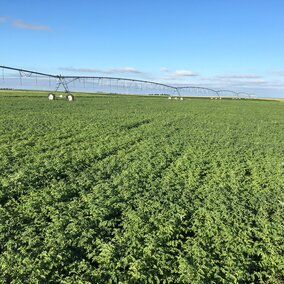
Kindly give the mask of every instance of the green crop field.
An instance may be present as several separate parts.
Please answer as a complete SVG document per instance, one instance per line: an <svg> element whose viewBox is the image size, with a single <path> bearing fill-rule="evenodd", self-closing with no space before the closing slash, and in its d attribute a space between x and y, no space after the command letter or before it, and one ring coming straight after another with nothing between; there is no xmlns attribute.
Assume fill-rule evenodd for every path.
<svg viewBox="0 0 284 284"><path fill-rule="evenodd" d="M73 103L62 100L48 101L45 93L36 94L23 92L17 96L12 92L0 92L0 283L244 283L284 283L284 103L276 101L187 99L182 101L156 97L102 95L81 97L77 96Z"/></svg>

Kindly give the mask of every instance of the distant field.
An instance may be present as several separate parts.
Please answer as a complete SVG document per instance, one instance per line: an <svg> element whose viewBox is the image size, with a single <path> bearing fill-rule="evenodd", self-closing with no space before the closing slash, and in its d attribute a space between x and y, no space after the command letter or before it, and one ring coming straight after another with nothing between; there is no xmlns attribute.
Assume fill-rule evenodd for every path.
<svg viewBox="0 0 284 284"><path fill-rule="evenodd" d="M73 103L62 100L47 101L47 92L22 92L23 96L15 97L15 93L0 91L0 283L284 283L284 104L275 101L253 100L170 100L160 97L149 97L106 95L88 97L78 96Z"/></svg>
<svg viewBox="0 0 284 284"><path fill-rule="evenodd" d="M41 96L45 96L47 97L50 92L51 91L43 91L35 90L31 91L23 90L1 90L0 88L0 96L4 97L11 96L21 97L22 96L28 97ZM102 96L100 95L107 96L105 95L112 96L134 96L130 94L129 95L125 94L124 95L120 94L112 94L88 92L71 92L76 96L83 97L98 96ZM273 101L277 101L284 102L284 98L257 98L257 100ZM211 97L199 96L195 96L193 97L183 97L190 99L190 98L195 99L207 99ZM64 95L65 93L61 91L55 93L59 96L60 94ZM150 96L153 97L160 97L158 96ZM144 96L148 96L146 95L143 95L140 97Z"/></svg>
<svg viewBox="0 0 284 284"><path fill-rule="evenodd" d="M270 100L284 102L284 98L262 98L262 100Z"/></svg>
<svg viewBox="0 0 284 284"><path fill-rule="evenodd" d="M47 99L47 97L50 92L51 91L44 91L34 90L30 91L24 90L0 90L0 97L23 97L41 97L45 96ZM97 93L83 93L77 92L74 94L81 96L88 96L93 95L91 96L100 95L105 95L107 94ZM60 94L64 95L66 93L62 92L56 92L57 95L61 95Z"/></svg>

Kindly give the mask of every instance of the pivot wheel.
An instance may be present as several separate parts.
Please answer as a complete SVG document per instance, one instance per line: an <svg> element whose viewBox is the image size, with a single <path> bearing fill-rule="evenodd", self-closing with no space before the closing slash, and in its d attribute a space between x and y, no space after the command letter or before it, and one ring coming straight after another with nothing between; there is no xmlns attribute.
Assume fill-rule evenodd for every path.
<svg viewBox="0 0 284 284"><path fill-rule="evenodd" d="M72 94L68 94L66 97L68 101L74 101L74 96Z"/></svg>
<svg viewBox="0 0 284 284"><path fill-rule="evenodd" d="M55 94L50 93L49 95L48 93L48 99L51 100L55 100Z"/></svg>

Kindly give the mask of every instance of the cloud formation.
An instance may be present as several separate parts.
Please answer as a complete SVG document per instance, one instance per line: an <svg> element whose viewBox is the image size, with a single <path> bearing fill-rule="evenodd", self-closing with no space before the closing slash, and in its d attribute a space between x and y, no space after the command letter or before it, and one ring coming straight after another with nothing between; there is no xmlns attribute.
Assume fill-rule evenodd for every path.
<svg viewBox="0 0 284 284"><path fill-rule="evenodd" d="M51 29L49 26L43 25L34 24L26 22L20 19L13 19L10 17L4 16L0 16L0 23L7 22L13 27L18 29L22 29L38 31L51 31Z"/></svg>
<svg viewBox="0 0 284 284"><path fill-rule="evenodd" d="M46 31L51 31L51 28L49 26L41 25L37 25L33 24L20 20L13 20L12 22L12 26L16 28L31 30Z"/></svg>
<svg viewBox="0 0 284 284"><path fill-rule="evenodd" d="M270 71L269 74L275 76L280 77L284 77L284 70L272 70L274 71Z"/></svg>
<svg viewBox="0 0 284 284"><path fill-rule="evenodd" d="M254 74L228 74L226 75L221 75L217 76L217 78L222 79L261 79L262 77L258 75Z"/></svg>
<svg viewBox="0 0 284 284"><path fill-rule="evenodd" d="M239 87L261 86L265 86L269 82L263 78L264 77L257 74L242 74L236 73L238 74L231 74L217 75L209 77L200 77L201 84L217 85L220 86L229 88L234 86Z"/></svg>
<svg viewBox="0 0 284 284"><path fill-rule="evenodd" d="M0 24L2 22L6 22L8 19L8 17L4 16L0 16Z"/></svg>
<svg viewBox="0 0 284 284"><path fill-rule="evenodd" d="M113 68L106 71L106 73L112 74L121 73L127 73L142 74L143 72L135 68L131 67L123 67L121 68Z"/></svg>
<svg viewBox="0 0 284 284"><path fill-rule="evenodd" d="M61 69L59 70L71 72L84 73L99 73L102 71L98 69L86 68L79 68L67 67L63 67L58 69Z"/></svg>
<svg viewBox="0 0 284 284"><path fill-rule="evenodd" d="M174 74L172 74L173 76L180 77L185 77L189 76L192 77L199 76L198 74L190 70L176 70Z"/></svg>
<svg viewBox="0 0 284 284"><path fill-rule="evenodd" d="M176 70L176 71L172 73L168 73L167 76L166 76L161 79L168 80L179 80L183 78L190 77L198 77L199 75L199 74L190 70Z"/></svg>
<svg viewBox="0 0 284 284"><path fill-rule="evenodd" d="M252 80L242 79L244 80L236 81L229 80L228 79L227 84L231 85L242 86L256 86L265 85L269 82L268 81L261 79L256 79Z"/></svg>
<svg viewBox="0 0 284 284"><path fill-rule="evenodd" d="M270 90L277 89L279 90L284 89L284 82L280 80L276 81L277 80L273 80L259 76L259 78L236 78L238 79L232 78L219 78L219 76L214 76L216 77L203 77L199 78L200 86L206 86L217 89L221 89L242 90L248 91L255 90Z"/></svg>
<svg viewBox="0 0 284 284"><path fill-rule="evenodd" d="M168 72L171 70L167 67L162 67L161 66L160 71L164 72Z"/></svg>
<svg viewBox="0 0 284 284"><path fill-rule="evenodd" d="M102 69L84 68L62 67L64 68L60 68L60 70L71 72L82 73L92 73L111 74L145 74L144 72L135 68L131 67L122 67L118 68Z"/></svg>

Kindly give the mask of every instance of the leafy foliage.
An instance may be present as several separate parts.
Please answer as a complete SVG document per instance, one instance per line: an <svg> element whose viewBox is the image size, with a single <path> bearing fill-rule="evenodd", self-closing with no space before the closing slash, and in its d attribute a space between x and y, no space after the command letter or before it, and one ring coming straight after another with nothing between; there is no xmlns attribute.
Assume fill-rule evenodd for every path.
<svg viewBox="0 0 284 284"><path fill-rule="evenodd" d="M284 283L284 277L284 114L284 103L255 101L198 100L171 101L161 98L114 96L100 96L92 98L84 97L72 103L61 101L51 102L39 97L0 97L0 283L246 283Z"/></svg>

